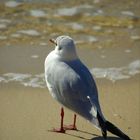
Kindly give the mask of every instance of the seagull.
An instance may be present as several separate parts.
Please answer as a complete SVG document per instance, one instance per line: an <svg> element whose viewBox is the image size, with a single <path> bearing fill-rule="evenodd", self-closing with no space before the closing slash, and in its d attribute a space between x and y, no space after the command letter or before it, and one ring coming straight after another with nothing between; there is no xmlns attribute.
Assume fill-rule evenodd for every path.
<svg viewBox="0 0 140 140"><path fill-rule="evenodd" d="M125 140L129 140L131 139L118 128L113 124L107 120L105 118L101 110L100 103L99 105L98 92L97 87L94 79L92 75L86 66L82 63L77 54L77 53L74 41L71 37L64 35L60 36L59 36L55 39L50 39L51 42L55 45L55 49L49 53L45 60L45 78L48 89L53 98L57 100L63 107L61 109L61 123L60 128L51 130L55 132L65 133L66 130L77 130L76 123L76 118L77 114L81 116L90 122L97 128L102 131L102 135L106 140L107 136L107 131L108 131L117 136ZM63 106L71 110L75 113L74 115L74 119L73 124L69 126L65 126L63 123L64 117L64 110Z"/></svg>

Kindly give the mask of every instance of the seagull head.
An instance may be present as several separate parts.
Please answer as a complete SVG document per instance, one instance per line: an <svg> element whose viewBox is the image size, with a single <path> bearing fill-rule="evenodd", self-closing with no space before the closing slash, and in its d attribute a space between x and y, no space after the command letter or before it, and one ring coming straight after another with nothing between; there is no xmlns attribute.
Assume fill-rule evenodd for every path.
<svg viewBox="0 0 140 140"><path fill-rule="evenodd" d="M72 38L68 36L63 36L65 35L61 36L60 36L55 39L50 39L51 42L55 44L55 49L54 51L61 59L66 60L72 60L77 59L77 55L75 46L74 42Z"/></svg>

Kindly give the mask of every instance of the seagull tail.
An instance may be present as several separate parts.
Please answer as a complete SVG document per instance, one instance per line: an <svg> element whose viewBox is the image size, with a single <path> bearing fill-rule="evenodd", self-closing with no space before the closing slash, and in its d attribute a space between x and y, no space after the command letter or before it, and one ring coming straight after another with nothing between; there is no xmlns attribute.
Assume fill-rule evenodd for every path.
<svg viewBox="0 0 140 140"><path fill-rule="evenodd" d="M97 116L98 120L102 133L103 136L106 140L107 136L107 132L106 123L105 121L101 116L97 110Z"/></svg>
<svg viewBox="0 0 140 140"><path fill-rule="evenodd" d="M111 122L107 121L105 122L106 126L106 129L113 134L116 135L121 138L125 140L132 140L118 128L113 124Z"/></svg>
<svg viewBox="0 0 140 140"><path fill-rule="evenodd" d="M101 128L102 134L105 139L107 138L107 131L108 131L117 136L125 140L132 140L118 128L113 124L111 122L103 120L99 113L97 111L97 116L99 123L99 124Z"/></svg>

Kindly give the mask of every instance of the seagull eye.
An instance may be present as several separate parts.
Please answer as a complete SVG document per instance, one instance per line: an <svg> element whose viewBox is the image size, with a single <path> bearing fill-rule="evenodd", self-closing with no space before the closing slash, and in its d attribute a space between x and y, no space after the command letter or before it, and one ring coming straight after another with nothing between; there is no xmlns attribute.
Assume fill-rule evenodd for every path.
<svg viewBox="0 0 140 140"><path fill-rule="evenodd" d="M63 48L59 46L58 49L59 50L61 50Z"/></svg>

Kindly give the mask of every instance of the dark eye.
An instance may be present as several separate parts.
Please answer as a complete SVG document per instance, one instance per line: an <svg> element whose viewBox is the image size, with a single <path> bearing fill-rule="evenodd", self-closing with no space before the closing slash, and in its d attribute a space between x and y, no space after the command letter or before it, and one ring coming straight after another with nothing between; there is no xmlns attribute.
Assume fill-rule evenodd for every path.
<svg viewBox="0 0 140 140"><path fill-rule="evenodd" d="M63 48L59 46L58 49L59 50L61 50Z"/></svg>

